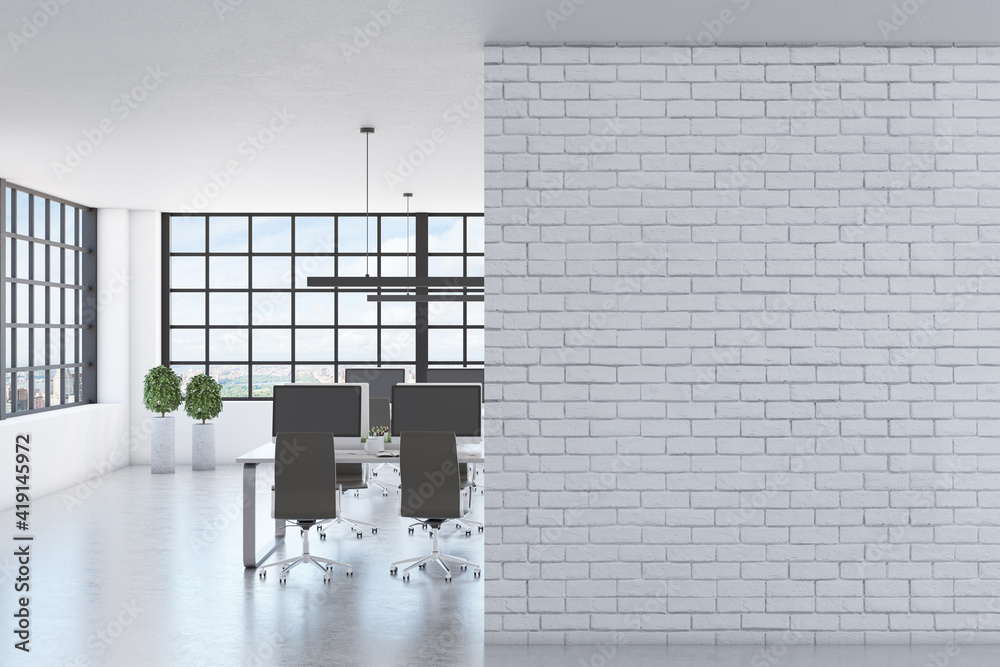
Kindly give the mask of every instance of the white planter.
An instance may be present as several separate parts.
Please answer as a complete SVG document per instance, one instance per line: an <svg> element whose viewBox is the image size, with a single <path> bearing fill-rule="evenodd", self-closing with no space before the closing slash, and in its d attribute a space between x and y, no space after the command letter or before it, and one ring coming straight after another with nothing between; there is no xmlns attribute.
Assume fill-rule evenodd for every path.
<svg viewBox="0 0 1000 667"><path fill-rule="evenodd" d="M364 447L366 452L372 455L376 455L384 450L384 445L383 438L379 436L368 437Z"/></svg>
<svg viewBox="0 0 1000 667"><path fill-rule="evenodd" d="M175 423L173 417L153 417L152 422L151 445L151 473L156 474L171 474L175 472Z"/></svg>
<svg viewBox="0 0 1000 667"><path fill-rule="evenodd" d="M210 423L195 423L192 428L192 470L214 470L216 466L216 454L214 424Z"/></svg>

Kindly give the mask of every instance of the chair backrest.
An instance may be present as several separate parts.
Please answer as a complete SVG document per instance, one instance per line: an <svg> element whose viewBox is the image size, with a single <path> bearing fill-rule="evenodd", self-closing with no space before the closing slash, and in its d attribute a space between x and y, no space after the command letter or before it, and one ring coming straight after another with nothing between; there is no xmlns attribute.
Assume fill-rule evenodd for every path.
<svg viewBox="0 0 1000 667"><path fill-rule="evenodd" d="M283 432L277 434L275 449L275 519L310 520L337 518L336 498L336 458L333 435L329 433L301 432Z"/></svg>
<svg viewBox="0 0 1000 667"><path fill-rule="evenodd" d="M400 453L400 516L412 518L437 519L461 518L461 496L456 439L454 432L437 432L409 431L401 434Z"/></svg>
<svg viewBox="0 0 1000 667"><path fill-rule="evenodd" d="M379 398L369 398L369 422L370 428L381 426L388 428L390 427L390 403L389 399Z"/></svg>

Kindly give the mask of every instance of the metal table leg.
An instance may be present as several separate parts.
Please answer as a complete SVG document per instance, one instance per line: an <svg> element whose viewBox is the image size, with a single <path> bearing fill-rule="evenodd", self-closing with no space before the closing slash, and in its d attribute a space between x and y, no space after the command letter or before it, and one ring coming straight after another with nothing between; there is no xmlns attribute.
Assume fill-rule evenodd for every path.
<svg viewBox="0 0 1000 667"><path fill-rule="evenodd" d="M285 536L285 521L276 519L274 538L268 541L259 551L256 547L256 474L259 463L245 463L243 473L243 560L245 568L255 568L264 563L283 541Z"/></svg>

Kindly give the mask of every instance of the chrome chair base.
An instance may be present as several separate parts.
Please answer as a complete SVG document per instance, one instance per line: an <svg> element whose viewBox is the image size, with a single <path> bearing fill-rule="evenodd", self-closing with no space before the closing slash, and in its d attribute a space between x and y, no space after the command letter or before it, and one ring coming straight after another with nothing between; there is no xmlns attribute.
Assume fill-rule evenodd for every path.
<svg viewBox="0 0 1000 667"><path fill-rule="evenodd" d="M317 530L321 540L326 540L326 530L327 526L334 523L340 524L347 523L358 539L363 538L363 532L359 526L366 526L370 528L373 535L377 533L377 527L373 524L366 522L352 519L341 514L341 506L342 490L338 484L337 497L337 512L338 516L334 519L329 519L316 522Z"/></svg>
<svg viewBox="0 0 1000 667"><path fill-rule="evenodd" d="M433 540L432 554L406 559L392 563L390 567L390 574L397 574L399 565L410 564L402 571L402 579L406 582L409 578L409 570L415 567L425 568L428 561L436 562L445 571L445 581L451 581L452 573L447 563L456 563L464 570L468 567L474 567L474 577L479 577L481 573L481 567L473 562L452 556L441 554L439 550L438 539L439 529L431 528Z"/></svg>
<svg viewBox="0 0 1000 667"><path fill-rule="evenodd" d="M377 534L377 527L373 524L343 516L339 516L335 519L325 520L318 523L318 532L320 539L325 540L326 536L327 526L334 524L348 524L359 540L363 537L363 530L358 526L367 526L371 529L372 534Z"/></svg>
<svg viewBox="0 0 1000 667"><path fill-rule="evenodd" d="M345 567L347 576L353 576L353 568L349 564L329 559L313 556L309 552L309 542L308 538L310 526L304 528L300 526L303 540L303 552L301 556L268 563L258 567L258 576L262 579L266 578L267 568L280 567L279 583L285 583L288 572L302 563L310 563L324 571L324 582L329 582L334 566Z"/></svg>

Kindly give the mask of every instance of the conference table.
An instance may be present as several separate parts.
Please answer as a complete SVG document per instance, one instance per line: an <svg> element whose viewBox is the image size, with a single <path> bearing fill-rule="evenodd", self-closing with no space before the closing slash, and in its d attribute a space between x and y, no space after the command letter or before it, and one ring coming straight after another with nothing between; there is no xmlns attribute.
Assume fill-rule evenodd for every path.
<svg viewBox="0 0 1000 667"><path fill-rule="evenodd" d="M284 540L286 521L282 519L276 519L274 537L270 539L261 547L257 546L256 524L257 516L257 470L261 464L275 464L275 445L271 441L236 458L237 462L243 464L243 484L242 501L243 523L243 563L246 568L255 568L263 564ZM395 452L396 456L379 456L360 449L337 449L336 459L338 464L351 463L377 464L399 462L398 450L389 450ZM484 444L480 441L474 444L461 444L457 446L459 464L484 464Z"/></svg>

